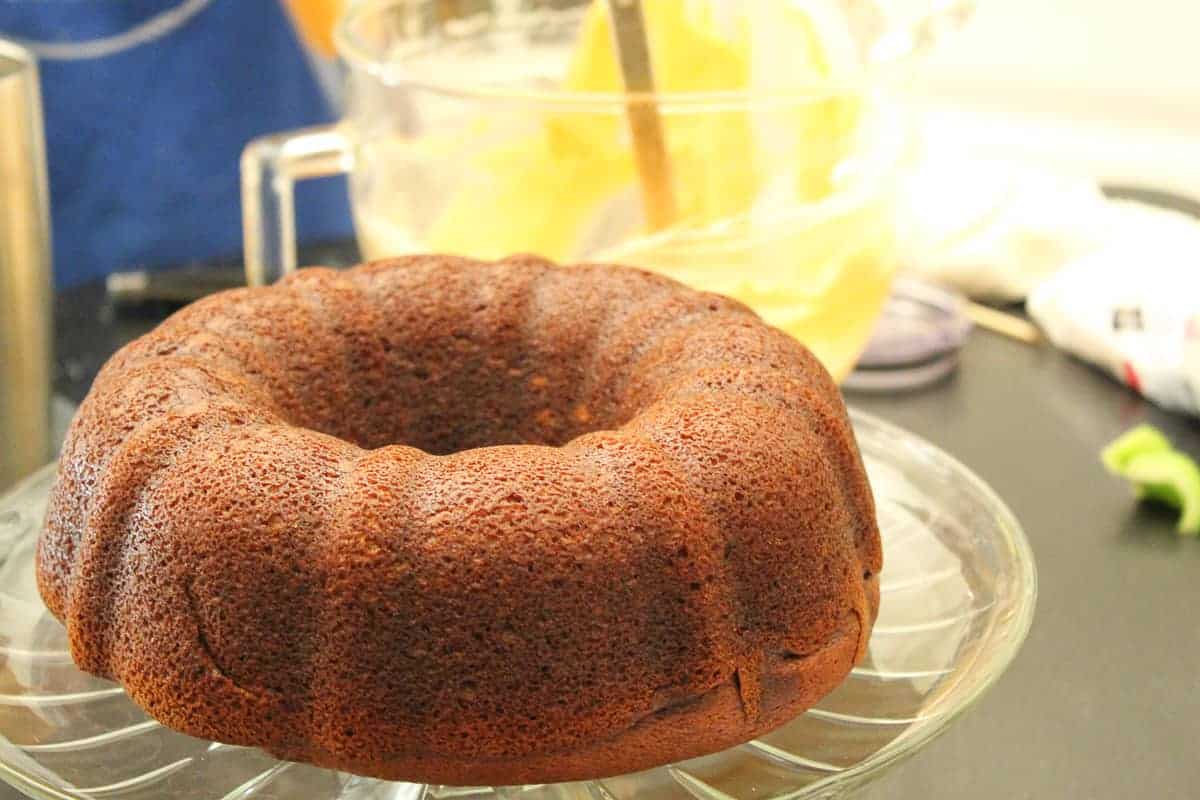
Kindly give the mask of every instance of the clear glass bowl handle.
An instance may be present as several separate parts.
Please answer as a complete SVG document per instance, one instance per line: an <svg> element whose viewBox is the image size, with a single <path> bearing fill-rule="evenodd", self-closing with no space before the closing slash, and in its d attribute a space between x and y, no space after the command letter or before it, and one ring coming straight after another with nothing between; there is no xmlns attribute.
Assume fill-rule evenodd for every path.
<svg viewBox="0 0 1200 800"><path fill-rule="evenodd" d="M254 286L272 283L297 268L297 243L294 204L294 185L296 181L348 173L353 159L349 140L341 126L334 124L269 135L252 140L243 151L240 164L245 272L248 284Z"/></svg>

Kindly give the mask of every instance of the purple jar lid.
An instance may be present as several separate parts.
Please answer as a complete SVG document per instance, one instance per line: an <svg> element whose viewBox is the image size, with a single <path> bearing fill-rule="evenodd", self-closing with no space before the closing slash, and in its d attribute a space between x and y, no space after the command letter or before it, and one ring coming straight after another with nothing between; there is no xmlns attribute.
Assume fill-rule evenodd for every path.
<svg viewBox="0 0 1200 800"><path fill-rule="evenodd" d="M950 373L957 365L959 351L972 325L963 312L965 300L954 292L914 279L899 279L895 283L870 340L852 373L843 382L843 388L856 391L892 391L916 388L932 382Z"/></svg>

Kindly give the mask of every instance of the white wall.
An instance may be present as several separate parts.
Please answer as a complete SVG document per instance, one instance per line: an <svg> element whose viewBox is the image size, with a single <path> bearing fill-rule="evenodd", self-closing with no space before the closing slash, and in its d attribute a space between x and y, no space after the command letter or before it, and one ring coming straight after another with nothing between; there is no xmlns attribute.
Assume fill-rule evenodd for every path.
<svg viewBox="0 0 1200 800"><path fill-rule="evenodd" d="M1105 179L1148 183L1200 196L1200 0L979 0L978 10L966 28L943 41L927 66L922 83L938 127L946 136L967 135L989 147L1022 150L1033 158L1056 161L1067 168L1084 170Z"/></svg>

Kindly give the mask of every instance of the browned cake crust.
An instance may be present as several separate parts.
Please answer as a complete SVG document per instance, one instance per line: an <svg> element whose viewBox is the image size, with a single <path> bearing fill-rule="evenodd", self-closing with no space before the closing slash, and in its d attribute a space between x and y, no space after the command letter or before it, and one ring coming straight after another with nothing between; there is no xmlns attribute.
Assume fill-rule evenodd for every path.
<svg viewBox="0 0 1200 800"><path fill-rule="evenodd" d="M839 392L806 349L737 303L637 270L611 266L560 267L526 256L489 264L432 255L377 262L348 271L305 270L272 287L229 291L195 303L115 355L102 371L70 428L38 553L38 585L49 608L68 628L73 657L81 668L122 682L133 700L162 722L192 735L268 749L279 756L378 777L445 784L543 783L612 775L723 749L783 724L837 685L862 655L877 608L881 553L872 500Z"/></svg>

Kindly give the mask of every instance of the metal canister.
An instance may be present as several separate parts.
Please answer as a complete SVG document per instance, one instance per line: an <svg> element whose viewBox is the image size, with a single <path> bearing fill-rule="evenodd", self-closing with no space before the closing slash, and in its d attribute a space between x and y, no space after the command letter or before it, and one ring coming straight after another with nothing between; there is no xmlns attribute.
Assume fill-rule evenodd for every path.
<svg viewBox="0 0 1200 800"><path fill-rule="evenodd" d="M41 101L35 60L25 49L0 39L0 490L45 463L51 456L50 425L50 402L52 357L51 285L48 198Z"/></svg>

